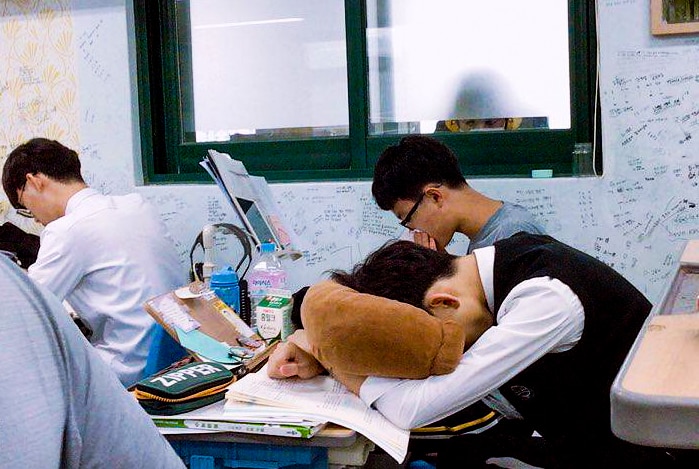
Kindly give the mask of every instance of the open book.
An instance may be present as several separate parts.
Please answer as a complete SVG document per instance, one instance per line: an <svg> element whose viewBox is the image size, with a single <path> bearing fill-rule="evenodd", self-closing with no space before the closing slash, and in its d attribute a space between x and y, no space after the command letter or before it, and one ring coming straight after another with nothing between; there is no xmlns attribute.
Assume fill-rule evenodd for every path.
<svg viewBox="0 0 699 469"><path fill-rule="evenodd" d="M258 405L261 414L269 416L279 415L294 416L311 420L325 420L354 430L362 434L382 448L398 462L402 463L407 454L410 431L398 428L377 411L367 406L360 398L353 394L344 386L330 376L320 376L310 379L294 379L276 380L268 377L266 367L255 373L250 373L229 387L223 413L235 417L240 401Z"/></svg>

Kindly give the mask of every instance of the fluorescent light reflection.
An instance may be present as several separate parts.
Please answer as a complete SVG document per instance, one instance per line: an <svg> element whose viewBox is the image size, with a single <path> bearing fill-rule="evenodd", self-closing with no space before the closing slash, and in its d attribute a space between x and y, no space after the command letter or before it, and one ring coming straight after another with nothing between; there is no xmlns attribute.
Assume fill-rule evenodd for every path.
<svg viewBox="0 0 699 469"><path fill-rule="evenodd" d="M253 21L238 22L228 23L223 23L197 26L193 29L214 29L243 26L262 25L272 24L291 23L304 21L304 18L284 18L280 19L265 20Z"/></svg>

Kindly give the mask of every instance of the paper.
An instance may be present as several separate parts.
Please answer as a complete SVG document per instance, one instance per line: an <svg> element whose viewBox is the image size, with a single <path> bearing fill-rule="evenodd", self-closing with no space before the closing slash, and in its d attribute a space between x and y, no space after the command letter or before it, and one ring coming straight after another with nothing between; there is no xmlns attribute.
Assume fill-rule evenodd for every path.
<svg viewBox="0 0 699 469"><path fill-rule="evenodd" d="M240 360L234 357L230 357L228 353L230 346L216 340L197 330L186 332L179 328L175 328L177 335L177 339L180 344L187 349L212 361L227 364L233 364L240 363Z"/></svg>
<svg viewBox="0 0 699 469"><path fill-rule="evenodd" d="M330 376L318 376L308 380L296 379L277 380L269 378L265 367L258 372L249 374L229 387L224 408L234 416L235 404L230 403L237 401L247 402L260 405L260 412L266 412L270 417L276 415L293 415L310 419L323 419L359 432L381 447L398 462L402 463L407 454L410 431L398 428L377 411L369 407L359 398Z"/></svg>
<svg viewBox="0 0 699 469"><path fill-rule="evenodd" d="M181 345L195 354L206 359L229 364L239 363L239 358L229 356L230 347L245 348L239 356L253 354L253 358L242 358L242 362L250 369L254 369L265 360L273 348L264 342L236 313L201 282L194 282L186 287L192 292L202 292L199 296L188 298L179 298L175 292L171 291L146 301L144 305L147 312Z"/></svg>
<svg viewBox="0 0 699 469"><path fill-rule="evenodd" d="M153 300L153 307L161 312L163 322L172 327L180 329L185 332L190 332L200 327L200 324L190 315L187 307L178 303L170 296L162 296Z"/></svg>

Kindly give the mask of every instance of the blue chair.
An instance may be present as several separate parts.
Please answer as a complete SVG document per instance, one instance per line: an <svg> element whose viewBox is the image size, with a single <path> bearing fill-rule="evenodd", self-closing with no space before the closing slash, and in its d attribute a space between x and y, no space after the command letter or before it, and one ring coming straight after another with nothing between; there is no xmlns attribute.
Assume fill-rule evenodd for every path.
<svg viewBox="0 0 699 469"><path fill-rule="evenodd" d="M152 332L153 338L151 345L144 372L144 377L149 376L165 368L171 364L183 358L188 354L187 350L183 347L170 336L160 324L157 324Z"/></svg>

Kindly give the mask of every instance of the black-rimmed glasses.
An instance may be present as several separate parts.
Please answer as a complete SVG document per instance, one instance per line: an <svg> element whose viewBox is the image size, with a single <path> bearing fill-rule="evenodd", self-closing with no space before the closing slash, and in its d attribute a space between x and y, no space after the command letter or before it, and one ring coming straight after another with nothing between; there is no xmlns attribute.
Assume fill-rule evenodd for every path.
<svg viewBox="0 0 699 469"><path fill-rule="evenodd" d="M417 210L423 199L425 195L425 192L423 191L415 203L405 217L400 221L400 225L407 228L414 214Z"/></svg>
<svg viewBox="0 0 699 469"><path fill-rule="evenodd" d="M28 218L34 218L34 216L32 212L28 209L24 207L20 208L16 208L15 210L17 214L23 217ZM26 184L22 186L22 187L19 194L18 201L19 204L22 204L22 199Z"/></svg>

